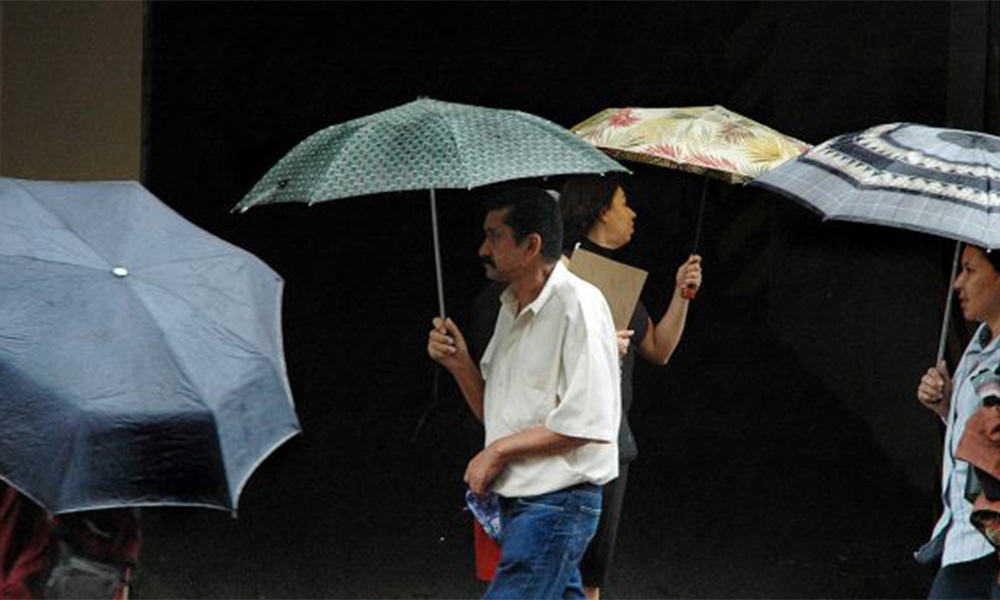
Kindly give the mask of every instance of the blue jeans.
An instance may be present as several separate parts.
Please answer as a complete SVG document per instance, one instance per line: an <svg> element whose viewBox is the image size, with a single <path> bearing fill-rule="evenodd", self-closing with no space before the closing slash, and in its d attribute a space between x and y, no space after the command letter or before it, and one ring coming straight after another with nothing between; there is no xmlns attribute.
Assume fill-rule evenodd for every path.
<svg viewBox="0 0 1000 600"><path fill-rule="evenodd" d="M600 486L592 484L581 484L561 490L532 497L501 498L502 535L500 540L501 560L493 580L483 597L490 599L529 598L585 598L579 568L579 562L596 529L601 510L602 495Z"/></svg>

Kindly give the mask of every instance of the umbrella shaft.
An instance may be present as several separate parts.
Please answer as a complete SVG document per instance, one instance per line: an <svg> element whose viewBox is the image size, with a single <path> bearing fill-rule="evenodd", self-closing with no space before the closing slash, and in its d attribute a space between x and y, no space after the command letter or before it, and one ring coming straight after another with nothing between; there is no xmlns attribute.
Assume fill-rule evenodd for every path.
<svg viewBox="0 0 1000 600"><path fill-rule="evenodd" d="M438 221L436 205L435 191L432 187L430 190L430 200L435 264L437 289L439 309L439 316L443 319L446 317L443 289L443 280L441 262L441 257L438 226Z"/></svg>
<svg viewBox="0 0 1000 600"><path fill-rule="evenodd" d="M940 364L944 356L951 310L953 295L954 295L953 288L959 262L960 254L961 242L956 242L955 249L949 281L945 309L942 323L938 349L935 365Z"/></svg>
<svg viewBox="0 0 1000 600"><path fill-rule="evenodd" d="M709 179L706 175L703 182L702 191L697 218L693 246L691 254L697 254L700 240L704 217L704 211L708 193Z"/></svg>

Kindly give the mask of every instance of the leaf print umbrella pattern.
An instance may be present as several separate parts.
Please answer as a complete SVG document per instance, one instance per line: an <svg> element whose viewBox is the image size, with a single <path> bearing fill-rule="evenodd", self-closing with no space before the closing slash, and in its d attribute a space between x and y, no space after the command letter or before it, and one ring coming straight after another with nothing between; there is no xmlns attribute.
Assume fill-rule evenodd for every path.
<svg viewBox="0 0 1000 600"><path fill-rule="evenodd" d="M608 108L573 127L575 133L612 157L661 166L704 175L732 183L744 183L807 150L811 145L781 133L718 105L710 106L673 108ZM698 212L692 254L697 254L708 188L706 179ZM697 290L685 289L682 294L689 299L693 298Z"/></svg>
<svg viewBox="0 0 1000 600"><path fill-rule="evenodd" d="M676 108L609 108L571 128L575 133L612 157L668 167L711 176L733 183L744 183L807 150L811 146L716 104L712 106Z"/></svg>

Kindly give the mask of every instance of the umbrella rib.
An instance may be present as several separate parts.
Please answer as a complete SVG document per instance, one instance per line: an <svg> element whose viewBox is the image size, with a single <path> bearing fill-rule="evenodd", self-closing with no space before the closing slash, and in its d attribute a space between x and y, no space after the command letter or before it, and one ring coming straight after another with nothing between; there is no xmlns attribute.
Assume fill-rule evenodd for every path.
<svg viewBox="0 0 1000 600"><path fill-rule="evenodd" d="M267 450L246 472L241 481L237 483L235 495L230 486L231 482L227 479L226 492L230 495L229 502L234 511L241 490L260 463L271 453L288 439L301 431L299 429L284 436ZM292 396L282 353L281 363L277 365L268 362L282 382L290 407L294 412L294 406L291 400ZM241 346L266 360L267 356L247 340L228 329L224 329L227 333L240 342ZM164 335L165 344L178 367L182 371L189 383L191 379L187 371L177 359L177 353ZM153 283L146 281L144 283L187 303L185 299L168 289ZM214 323L204 312L194 307L195 312L207 322ZM139 302L155 322L156 318L140 299ZM224 455L225 449L220 445L220 456ZM200 404L205 405L201 398L194 398ZM224 459L221 472L226 472ZM214 420L216 416L210 411ZM197 389L192 384L191 389Z"/></svg>
<svg viewBox="0 0 1000 600"><path fill-rule="evenodd" d="M62 515L95 510L114 509L126 507L130 508L155 507L182 507L205 508L229 512L233 512L232 508L220 506L221 505L202 502L166 501L145 501L135 502L129 501L127 505L107 503L95 504L89 504L83 507L60 510L53 513Z"/></svg>
<svg viewBox="0 0 1000 600"><path fill-rule="evenodd" d="M238 251L234 251L226 254L217 254L194 257L181 257L174 259L161 261L146 265L142 265L141 269L150 269L180 263L186 263L206 261L235 257L244 256L244 254Z"/></svg>
<svg viewBox="0 0 1000 600"><path fill-rule="evenodd" d="M17 179L10 180L16 185L41 208L63 226L64 229L75 237L87 249L97 258L103 260L106 264L110 265L110 261L99 253L76 231L57 214L42 202L25 186Z"/></svg>
<svg viewBox="0 0 1000 600"><path fill-rule="evenodd" d="M165 346L172 361L177 367L187 384L188 389L197 390L192 377L188 369L179 360L178 353L170 342L166 335L161 335ZM154 314L138 294L133 294L137 304L143 309L151 321L157 325L161 332L164 330ZM208 407L196 394L190 398L207 409ZM148 282L141 282L161 290L162 287Z"/></svg>
<svg viewBox="0 0 1000 600"><path fill-rule="evenodd" d="M542 120L528 119L525 124L544 134L549 134L552 127L552 123ZM588 147L595 148L597 147L570 132L568 139L580 143ZM609 157L602 154L601 158L605 158L612 162L605 171L597 171L602 176L608 172L614 170L613 165L617 164ZM593 173L594 171L587 170L587 171L578 170L576 171L567 171L558 174L567 174L575 172L580 173ZM631 173L628 169L621 165L617 165L623 173ZM529 117L536 116L529 113L523 113ZM545 175L542 173L537 173L533 176L540 176Z"/></svg>
<svg viewBox="0 0 1000 600"><path fill-rule="evenodd" d="M987 217L987 231L992 231L991 223L990 222L994 220L993 213L989 210L991 206L991 202L993 195L993 184L994 178L990 177L990 173L993 169L986 160L982 161L987 165L986 185L985 194L985 205ZM988 244L987 249L991 248L992 244Z"/></svg>
<svg viewBox="0 0 1000 600"><path fill-rule="evenodd" d="M229 496L229 506L233 513L237 507L238 499L242 490L258 466L272 453L289 439L301 432L300 428L283 436L269 447L262 455L257 458L241 477L240 481L236 483L235 494L227 475L227 482L226 491ZM279 365L269 364L281 380L290 404L292 397L282 354L282 359ZM177 358L177 353L165 335L164 342L174 362L185 376L190 383L191 378L187 371ZM266 360L267 356L245 339L228 329L224 330L238 340L245 347ZM185 299L168 289L145 280L145 283L187 303ZM214 323L204 312L194 307L195 312L200 315L209 323ZM138 300L155 323L156 318L144 303L137 296ZM220 457L224 457L225 451L224 447L220 443L219 447ZM226 461L222 460L221 471L227 473L225 466ZM200 398L193 398L200 404L207 407ZM210 409L213 421L216 415ZM191 389L197 389L195 385L191 385ZM289 407L294 409L293 405Z"/></svg>
<svg viewBox="0 0 1000 600"><path fill-rule="evenodd" d="M200 396L199 392L191 373L180 360L179 355L167 335L161 333L161 338L168 355L187 385L186 389L197 392L188 396L192 401L205 408L212 420L214 427L219 428L215 413ZM135 294L136 303L144 310L152 322L157 324L161 331L165 331L153 312L145 303L139 295ZM220 470L224 475L227 471L225 466L224 450L221 444L219 446ZM226 495L231 496L228 478L226 478ZM158 289L164 288L148 282L142 282ZM228 503L231 507L233 499L229 497Z"/></svg>
<svg viewBox="0 0 1000 600"><path fill-rule="evenodd" d="M428 107L427 111L443 124L449 135L448 138L454 149L455 156L457 156L459 161L462 165L465 176L465 180L468 188L473 187L470 182L471 178L469 164L460 150L455 131L450 122L439 113Z"/></svg>
<svg viewBox="0 0 1000 600"><path fill-rule="evenodd" d="M241 481L237 485L234 497L232 500L233 513L238 506L238 500L242 493L243 489L259 466L267 458L275 451L293 437L301 433L301 429L288 433L277 440L265 451L261 455L258 459L253 462L247 470Z"/></svg>
<svg viewBox="0 0 1000 600"><path fill-rule="evenodd" d="M108 268L101 268L83 264L75 263L70 263L20 254L7 254L3 255L0 255L0 259L13 258L21 258L41 263L64 266L70 266L102 272L106 272Z"/></svg>
<svg viewBox="0 0 1000 600"><path fill-rule="evenodd" d="M157 289L179 300L189 307L204 321L213 325L218 325L209 315L199 308L193 305L184 297L167 288L147 280L138 279L144 284ZM251 342L228 328L223 328L225 332L239 342L240 346L261 356L266 357L264 353ZM152 312L138 296L135 297L154 321L157 321ZM170 352L174 353L172 347Z"/></svg>
<svg viewBox="0 0 1000 600"><path fill-rule="evenodd" d="M28 498L36 504L41 507L47 508L45 503L24 488L15 483L12 479L3 474L0 474L0 480L16 490L23 495Z"/></svg>

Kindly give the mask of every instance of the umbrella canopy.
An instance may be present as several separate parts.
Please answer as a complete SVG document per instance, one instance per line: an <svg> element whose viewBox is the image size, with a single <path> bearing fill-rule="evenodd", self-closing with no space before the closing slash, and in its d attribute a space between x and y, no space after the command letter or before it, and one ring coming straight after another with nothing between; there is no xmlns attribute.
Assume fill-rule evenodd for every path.
<svg viewBox="0 0 1000 600"><path fill-rule="evenodd" d="M316 202L354 196L405 190L471 188L507 180L573 173L599 173L627 170L560 126L540 117L519 111L487 108L424 98L387 110L323 129L306 138L275 164L234 208L243 211L254 205L278 202Z"/></svg>
<svg viewBox="0 0 1000 600"><path fill-rule="evenodd" d="M294 147L265 174L233 209L242 212L256 205L283 202L305 202L311 204L326 200L396 191L429 189L440 316L445 317L443 286L434 189L472 188L508 180L566 174L628 171L562 127L537 116L519 111L487 108L422 98L407 104L320 130Z"/></svg>
<svg viewBox="0 0 1000 600"><path fill-rule="evenodd" d="M992 249L1000 246L1000 137L976 132L938 128L909 123L890 123L835 137L817 146L796 159L763 174L750 183L786 195L817 211L825 218L879 224L926 232Z"/></svg>
<svg viewBox="0 0 1000 600"><path fill-rule="evenodd" d="M807 150L809 145L717 105L711 106L676 108L607 108L572 128L582 138L616 158L658 165L711 176L733 183L743 183Z"/></svg>
<svg viewBox="0 0 1000 600"><path fill-rule="evenodd" d="M256 257L191 225L135 182L47 182L0 178L0 400L0 476L40 504L55 513L124 506L186 505L235 510L241 490L258 464L283 442L300 431L285 371L280 328L281 278Z"/></svg>
<svg viewBox="0 0 1000 600"><path fill-rule="evenodd" d="M750 184L772 190L797 200L821 214L823 218L877 224L930 233L991 249L1000 247L1000 221L995 215L1000 208L1000 138L977 132L932 127L909 123L889 123L832 138L802 155L754 179ZM939 340L936 364L943 360L952 296L948 293ZM959 247L956 243L950 280L955 278L959 261Z"/></svg>
<svg viewBox="0 0 1000 600"><path fill-rule="evenodd" d="M608 108L573 127L575 133L610 155L620 159L646 163L708 176L731 183L745 183L761 173L802 153L811 146L718 105L697 107L669 108ZM698 210L692 253L698 252L709 182L706 177ZM684 298L693 299L697 290L692 286L681 291Z"/></svg>

